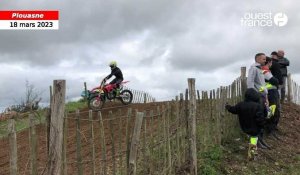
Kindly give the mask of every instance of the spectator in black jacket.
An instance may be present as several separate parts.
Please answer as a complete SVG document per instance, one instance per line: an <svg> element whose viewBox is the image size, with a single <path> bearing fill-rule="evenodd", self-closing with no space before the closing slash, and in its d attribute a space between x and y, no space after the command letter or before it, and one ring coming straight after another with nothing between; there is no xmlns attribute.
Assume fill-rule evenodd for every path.
<svg viewBox="0 0 300 175"><path fill-rule="evenodd" d="M281 67L279 63L278 64L279 59L278 61L278 55L276 51L274 51L271 53L272 63L272 67L271 65L270 70L272 74L279 82L279 86L283 84L283 79L281 71Z"/></svg>
<svg viewBox="0 0 300 175"><path fill-rule="evenodd" d="M281 103L283 103L285 99L286 88L287 74L287 65L288 67L290 63L288 59L284 57L285 53L283 50L278 50L278 63L280 64L282 76L283 76L283 83L281 87L280 88L281 99Z"/></svg>
<svg viewBox="0 0 300 175"><path fill-rule="evenodd" d="M245 93L245 97L244 101L238 103L234 106L228 105L230 104L226 104L225 108L230 112L238 115L239 119L240 126L243 131L244 132L250 136L250 140L248 152L248 158L249 160L253 160L257 154L257 147L258 137L262 130L265 123L265 118L260 101L261 96L260 95L255 89L251 88L248 88Z"/></svg>
<svg viewBox="0 0 300 175"><path fill-rule="evenodd" d="M281 67L278 62L279 62L278 57L278 55L276 51L274 51L271 53L272 61L272 66L270 68L271 72L273 75L273 76L277 78L279 82L278 93L278 95L277 99L278 99L277 103L277 107L275 111L275 113L272 119L272 129L273 131L277 130L278 122L279 124L280 114L281 107L280 104L280 95L279 97L280 91L281 89L279 87L282 87L283 83L283 79L280 68ZM275 133L274 131L273 133L274 137L278 137Z"/></svg>

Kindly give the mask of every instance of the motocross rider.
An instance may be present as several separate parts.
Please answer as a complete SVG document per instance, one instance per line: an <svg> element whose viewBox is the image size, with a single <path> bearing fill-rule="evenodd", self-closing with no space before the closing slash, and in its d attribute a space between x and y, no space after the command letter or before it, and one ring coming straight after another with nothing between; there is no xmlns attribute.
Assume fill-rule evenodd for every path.
<svg viewBox="0 0 300 175"><path fill-rule="evenodd" d="M115 77L109 84L115 84L117 85L116 92L116 97L118 97L120 93L119 85L123 80L123 76L122 72L118 66L117 68L117 62L115 61L111 61L109 64L109 65L111 69L111 73L107 76L106 76L104 80L106 81L112 77L112 76L116 76Z"/></svg>

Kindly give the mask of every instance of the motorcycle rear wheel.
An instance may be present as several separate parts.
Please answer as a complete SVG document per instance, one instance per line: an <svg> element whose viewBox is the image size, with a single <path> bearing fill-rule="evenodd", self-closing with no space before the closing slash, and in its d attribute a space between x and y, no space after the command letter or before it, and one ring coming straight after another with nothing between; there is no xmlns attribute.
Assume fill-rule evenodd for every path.
<svg viewBox="0 0 300 175"><path fill-rule="evenodd" d="M94 97L89 100L88 101L88 105L89 109L93 110L94 111L100 111L103 107L105 102L106 101L98 98L100 97Z"/></svg>

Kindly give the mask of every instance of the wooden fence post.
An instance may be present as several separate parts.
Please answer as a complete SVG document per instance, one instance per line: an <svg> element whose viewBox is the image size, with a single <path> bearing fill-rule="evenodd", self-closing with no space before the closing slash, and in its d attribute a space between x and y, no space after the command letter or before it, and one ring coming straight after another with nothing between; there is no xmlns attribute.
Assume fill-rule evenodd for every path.
<svg viewBox="0 0 300 175"><path fill-rule="evenodd" d="M12 175L16 175L18 174L17 163L17 140L15 126L15 121L14 117L13 117L9 119L8 124L8 132L10 152L10 174Z"/></svg>
<svg viewBox="0 0 300 175"><path fill-rule="evenodd" d="M85 81L84 83L84 88L85 92L84 101L88 100L87 99L87 86Z"/></svg>
<svg viewBox="0 0 300 175"><path fill-rule="evenodd" d="M175 99L176 100L175 104L175 108L176 124L176 131L177 129L176 136L176 154L178 158L177 162L178 164L181 163L181 159L180 146L180 132L182 132L180 128L180 118L179 103L179 98L177 95Z"/></svg>
<svg viewBox="0 0 300 175"><path fill-rule="evenodd" d="M147 145L147 117L146 119L147 115L147 113L148 112L144 111L144 115L145 119L144 118L142 126L144 123L143 134L143 146L142 150L143 154L143 165L144 173L146 174L150 174L148 173L150 168L149 163L149 153L148 151L149 145ZM150 143L149 141L148 143Z"/></svg>
<svg viewBox="0 0 300 175"><path fill-rule="evenodd" d="M67 175L68 174L67 171L67 150L68 144L67 146L68 134L68 113L66 110L65 115L64 122L63 141L63 166L62 173L63 175Z"/></svg>
<svg viewBox="0 0 300 175"><path fill-rule="evenodd" d="M118 137L119 143L117 151L118 149L118 160L119 158L118 163L119 161L118 165L119 169L117 174L122 175L123 173L124 168L123 165L123 153L122 153L124 150L122 145L123 137L122 138L123 125L122 112L120 108L118 111L118 116L120 117L119 122L119 128L118 126L119 131L118 135L119 139Z"/></svg>
<svg viewBox="0 0 300 175"><path fill-rule="evenodd" d="M246 76L246 67L241 67L241 78L245 78Z"/></svg>
<svg viewBox="0 0 300 175"><path fill-rule="evenodd" d="M65 103L66 81L64 80L54 80L53 84L54 92L53 98L51 106L51 118L49 146L49 159L48 174L51 175L55 174L59 174L61 173L62 161L63 139L63 125L64 121Z"/></svg>
<svg viewBox="0 0 300 175"><path fill-rule="evenodd" d="M33 114L30 114L29 117L29 137L30 145L30 149L31 169L31 174L33 175L37 175L37 144L36 132L35 127L34 118Z"/></svg>
<svg viewBox="0 0 300 175"><path fill-rule="evenodd" d="M244 99L244 95L246 91L247 87L247 83L246 72L246 67L241 67L241 99Z"/></svg>
<svg viewBox="0 0 300 175"><path fill-rule="evenodd" d="M198 102L200 102L200 93L198 89L197 92Z"/></svg>
<svg viewBox="0 0 300 175"><path fill-rule="evenodd" d="M209 148L210 133L211 135L210 128L209 130L211 123L210 125L209 119L210 119L208 114L209 110L209 103L207 91L202 91L202 99L201 112L203 123L204 133L202 137L204 137L199 139L203 140L203 143L204 144L201 148L201 151L207 151L208 146Z"/></svg>
<svg viewBox="0 0 300 175"><path fill-rule="evenodd" d="M137 112L136 117L134 130L132 138L130 154L129 159L129 166L128 170L129 170L128 174L131 175L136 175L137 159L137 151L140 138L141 131L141 127L143 122L144 113L142 112Z"/></svg>
<svg viewBox="0 0 300 175"><path fill-rule="evenodd" d="M162 134L163 132L163 137L164 143L167 139L166 126L166 108L163 104L162 109L162 114L161 112L162 118L162 123L163 125L162 130L163 128ZM167 144L166 143L162 144L163 146L163 154L162 152L163 160L163 168L164 170L166 166L167 168Z"/></svg>
<svg viewBox="0 0 300 175"><path fill-rule="evenodd" d="M80 113L78 109L76 111L76 151L77 167L77 173L78 175L82 175L83 173L82 163L81 146L81 140L80 123Z"/></svg>
<svg viewBox="0 0 300 175"><path fill-rule="evenodd" d="M101 157L103 161L102 170L101 172L100 170L100 174L108 175L107 174L107 158L106 153L107 155L106 151L107 152L106 146L105 135L104 131L105 131L102 115L100 111L98 112L99 120L99 126L101 146L101 150L102 154Z"/></svg>
<svg viewBox="0 0 300 175"><path fill-rule="evenodd" d="M196 139L196 99L195 84L195 80L194 78L190 78L188 79L189 95L189 115L188 120L190 131L189 139L190 143L190 154L191 152L190 159L191 162L190 167L190 173L193 175L197 175L197 158Z"/></svg>
<svg viewBox="0 0 300 175"><path fill-rule="evenodd" d="M131 144L130 139L131 132L130 125L131 117L132 113L132 109L130 107L128 110L126 122L126 165L127 171L125 172L129 172L128 167L129 169L129 164L130 148L130 142Z"/></svg>
<svg viewBox="0 0 300 175"><path fill-rule="evenodd" d="M181 143L181 148L182 152L181 161L182 162L186 161L186 143L185 145L186 141L187 131L185 128L184 130L182 129L180 137ZM180 125L181 127L186 128L183 122L185 121L185 116L184 118L185 113L184 112L184 94L182 93L180 93L179 109Z"/></svg>
<svg viewBox="0 0 300 175"><path fill-rule="evenodd" d="M188 119L189 114L188 105L188 99L189 101L188 94L189 93L187 88L185 94L184 110L185 117L186 127L186 138L188 139L189 134L190 136L189 131L190 133ZM187 153L187 155L190 155L190 148ZM187 142L189 141L187 140L186 140ZM185 157L188 158L188 157L189 156Z"/></svg>
<svg viewBox="0 0 300 175"><path fill-rule="evenodd" d="M109 126L110 130L111 142L111 147L112 145L111 149L112 155L111 154L112 158L112 174L115 175L116 175L116 161L115 146L115 142L114 127L113 121L114 119L112 111L109 111Z"/></svg>
<svg viewBox="0 0 300 175"><path fill-rule="evenodd" d="M46 130L47 146L47 155L49 155L49 150L50 134L50 129L51 117L51 113L52 103L53 97L52 86L49 86L50 98L50 106L46 116Z"/></svg>
<svg viewBox="0 0 300 175"><path fill-rule="evenodd" d="M147 103L147 97L145 92L144 95L144 103Z"/></svg>
<svg viewBox="0 0 300 175"><path fill-rule="evenodd" d="M217 144L220 145L221 145L222 132L221 123L221 116L220 114L222 110L223 106L221 106L220 99L220 88L218 88L216 92L216 104L217 102L216 106L217 105L216 109L217 121L216 125L217 129Z"/></svg>
<svg viewBox="0 0 300 175"><path fill-rule="evenodd" d="M291 74L289 73L287 78L287 82L288 94L287 93L288 97L287 95L287 100L289 103L293 100L292 97L292 85Z"/></svg>
<svg viewBox="0 0 300 175"><path fill-rule="evenodd" d="M166 117L166 123L167 127L166 128L167 140L167 144L168 166L168 174L172 174L172 157L171 146L170 129L170 122L171 110L171 106L169 102L167 102L167 109L165 117Z"/></svg>
<svg viewBox="0 0 300 175"><path fill-rule="evenodd" d="M92 110L89 110L89 121L90 127L89 125L90 129L90 150L91 162L90 166L91 170L91 174L94 175L96 174L95 165L95 158L96 160L95 153L95 149L94 134L93 116L93 114Z"/></svg>

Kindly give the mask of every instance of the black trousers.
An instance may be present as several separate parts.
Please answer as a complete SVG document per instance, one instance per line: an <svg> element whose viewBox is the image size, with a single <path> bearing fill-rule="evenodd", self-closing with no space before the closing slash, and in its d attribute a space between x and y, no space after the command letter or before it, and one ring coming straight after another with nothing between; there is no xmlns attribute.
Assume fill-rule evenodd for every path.
<svg viewBox="0 0 300 175"><path fill-rule="evenodd" d="M112 80L109 84L117 84L117 87L119 87L119 84L124 80L120 78L116 78Z"/></svg>
<svg viewBox="0 0 300 175"><path fill-rule="evenodd" d="M259 102L262 108L260 108L264 111L262 111L264 115L265 119L267 117L268 113L268 111L265 102L266 104L266 97L263 95L261 95L260 102Z"/></svg>
<svg viewBox="0 0 300 175"><path fill-rule="evenodd" d="M272 132L277 126L279 122L280 116L280 106L279 98L280 100L279 94L277 89L272 89L268 91L268 94L269 106L274 105L276 105L275 113L274 114L271 118L267 120L266 127L265 127L267 132Z"/></svg>

